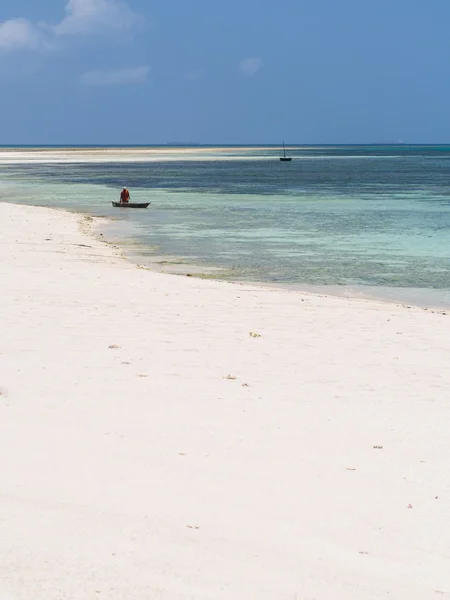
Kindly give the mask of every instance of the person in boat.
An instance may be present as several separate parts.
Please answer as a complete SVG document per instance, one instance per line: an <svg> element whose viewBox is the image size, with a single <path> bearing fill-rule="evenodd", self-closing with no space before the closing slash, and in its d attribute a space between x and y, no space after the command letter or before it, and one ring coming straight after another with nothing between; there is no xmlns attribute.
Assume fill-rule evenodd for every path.
<svg viewBox="0 0 450 600"><path fill-rule="evenodd" d="M128 203L130 198L130 194L127 188L125 187L124 187L120 195L120 202L123 203Z"/></svg>

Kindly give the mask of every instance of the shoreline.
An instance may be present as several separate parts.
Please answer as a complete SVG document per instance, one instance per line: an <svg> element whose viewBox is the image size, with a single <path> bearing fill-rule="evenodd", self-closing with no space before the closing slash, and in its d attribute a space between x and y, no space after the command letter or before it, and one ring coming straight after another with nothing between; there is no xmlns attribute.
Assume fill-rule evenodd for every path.
<svg viewBox="0 0 450 600"><path fill-rule="evenodd" d="M207 265L190 262L182 256L158 254L141 254L135 249L146 249L150 247L135 242L135 238L121 238L113 235L110 242L121 248L124 257L132 263L140 267L156 273L174 275L181 277L186 276L237 285L246 285L315 296L343 298L403 306L435 311L450 311L450 290L385 286L316 284L300 283L286 283L222 277L220 273L227 273L229 269L216 265ZM97 230L104 240L108 240L108 222L110 218L106 217L94 217L102 221L97 225ZM449 296L449 301L431 298L436 292L441 298L446 292ZM106 229L102 229L106 220ZM134 240L130 243L125 242L130 239Z"/></svg>
<svg viewBox="0 0 450 600"><path fill-rule="evenodd" d="M110 245L121 250L121 255L127 260L140 268L145 268L154 273L185 276L238 285L246 285L322 297L329 297L373 302L377 302L444 313L450 310L450 289L397 287L389 286L348 285L296 283L287 283L220 277L220 272L226 272L230 269L216 265L205 265L186 261L183 256L150 254L144 255L134 252L128 248L126 240L132 240L131 246L135 248L148 249L145 244L136 243L135 238L127 238L116 234L109 238L107 228L102 231L102 227L107 227L119 221L108 215L101 215L87 212L79 208L49 206L2 201L5 203L20 206L33 206L91 218L96 221L96 228L90 233L99 241ZM449 300L442 300L442 294L449 295ZM435 294L440 295L440 299L432 299ZM216 272L219 276L215 277Z"/></svg>
<svg viewBox="0 0 450 600"><path fill-rule="evenodd" d="M116 244L99 240L92 230L96 218L61 210L0 203L0 275L4 320L0 342L0 508L4 519L0 547L0 598L46 600L81 599L94 597L173 600L240 599L283 600L315 598L338 600L401 598L416 600L450 594L450 578L447 567L450 537L443 525L450 517L449 390L450 319L440 312L359 299L327 297L249 285L156 273L125 260Z"/></svg>
<svg viewBox="0 0 450 600"><path fill-rule="evenodd" d="M117 238L137 236L135 241L143 243L141 253L146 254L145 244L159 244L162 251L170 255L157 260L156 271L213 275L215 270L218 280L260 282L261 284L334 296L364 297L401 304L450 310L449 261L445 253L445 225L449 213L438 193L426 189L423 194L411 191L407 184L401 195L393 190L385 195L386 183L372 182L367 198L361 186L361 199L350 182L354 168L345 160L343 166L325 169L334 182L328 192L319 185L317 191L314 174L324 169L312 164L304 172L299 162L296 169L286 172L277 159L266 174L262 164L250 168L237 164L199 165L200 179L184 160L176 167L73 165L65 169L28 164L26 167L3 166L4 178L8 188L3 193L19 200L53 207L56 203L72 210L111 216L111 198L115 194L116 176L123 180L130 176L137 200L155 201L147 217L134 214L118 216ZM173 268L171 255L186 254L188 262ZM396 209L402 212L398 227L389 198L392 191ZM433 227L427 216L429 210L433 223L438 212L444 225ZM260 190L250 174L256 169L264 186ZM117 158L129 158L136 153L119 149ZM108 156L96 149L96 156L109 161L113 150L108 150ZM58 158L67 158L70 152L55 150L53 153ZM286 174L283 184L273 186L281 171ZM368 177L372 167L354 167ZM252 214L252 227L240 216ZM95 186L87 185L86 175L95 178ZM230 210L227 222L222 221L221 212ZM335 151L321 159L339 158ZM358 223L361 218L365 225L360 235ZM145 257L147 265L155 262L155 257ZM345 172L350 179L332 176ZM396 166L391 160L389 168L395 172ZM194 191L204 187L207 194ZM209 263L206 269L195 264ZM229 196L237 188L240 195ZM387 228L382 223L390 215ZM372 286L411 286L394 288ZM185 158L198 156L196 151Z"/></svg>

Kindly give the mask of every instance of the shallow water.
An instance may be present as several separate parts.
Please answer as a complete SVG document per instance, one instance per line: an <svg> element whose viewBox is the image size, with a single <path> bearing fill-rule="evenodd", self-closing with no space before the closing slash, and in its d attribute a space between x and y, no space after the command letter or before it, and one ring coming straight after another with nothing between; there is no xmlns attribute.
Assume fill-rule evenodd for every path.
<svg viewBox="0 0 450 600"><path fill-rule="evenodd" d="M343 286L358 293L381 296L389 289L389 297L406 302L450 306L450 147L415 146L348 146L344 147L291 148L288 152L295 158L290 164L278 161L279 150L272 148L225 148L49 149L0 149L1 197L6 200L81 210L115 218L107 230L109 236L122 242L140 262L164 262L164 269L170 270L170 262L178 263L174 270L183 272L182 263L191 271L194 264L207 273L210 267L221 267L214 275L228 279L260 281L278 285ZM128 185L135 201L151 200L151 207L145 211L113 209L110 204L123 185Z"/></svg>

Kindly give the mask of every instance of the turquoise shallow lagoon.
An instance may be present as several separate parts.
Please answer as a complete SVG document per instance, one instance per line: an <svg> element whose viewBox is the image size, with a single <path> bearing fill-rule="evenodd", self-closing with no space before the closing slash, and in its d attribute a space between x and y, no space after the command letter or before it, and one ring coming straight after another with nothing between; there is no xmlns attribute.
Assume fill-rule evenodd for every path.
<svg viewBox="0 0 450 600"><path fill-rule="evenodd" d="M294 158L291 163L280 163L277 148L209 148L69 149L0 149L1 200L68 208L115 219L105 230L107 236L122 243L140 262L157 263L168 270L190 271L211 272L217 277L347 294L359 294L418 304L450 306L450 146L336 146L332 147L293 147L288 151ZM114 209L110 206L123 185L128 185L135 201L152 201L151 207L145 211Z"/></svg>

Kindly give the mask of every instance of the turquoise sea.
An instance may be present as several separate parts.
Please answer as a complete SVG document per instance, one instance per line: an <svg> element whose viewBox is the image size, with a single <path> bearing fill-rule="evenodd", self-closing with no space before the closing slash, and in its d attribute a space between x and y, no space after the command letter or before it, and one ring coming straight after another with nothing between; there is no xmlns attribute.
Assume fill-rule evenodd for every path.
<svg viewBox="0 0 450 600"><path fill-rule="evenodd" d="M45 148L0 148L0 200L69 208L115 219L105 229L105 236L121 243L138 262L150 264L161 270L200 274L233 280L259 281L273 285L352 295L358 294L411 303L450 307L450 146L289 146L288 152L294 159L289 163L279 162L279 147L233 147ZM125 184L130 189L132 200L153 202L147 211L115 209L110 205Z"/></svg>

